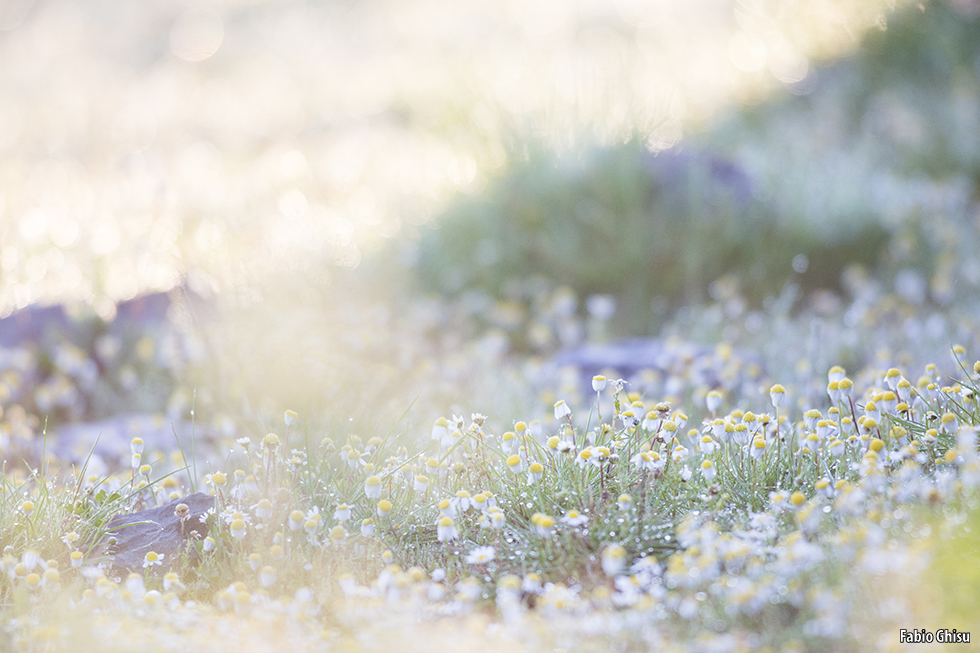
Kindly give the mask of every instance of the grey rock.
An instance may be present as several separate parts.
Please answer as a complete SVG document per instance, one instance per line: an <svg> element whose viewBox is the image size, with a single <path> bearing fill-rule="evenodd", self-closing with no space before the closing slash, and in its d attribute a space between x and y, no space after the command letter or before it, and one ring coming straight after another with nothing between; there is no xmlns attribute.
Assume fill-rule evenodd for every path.
<svg viewBox="0 0 980 653"><path fill-rule="evenodd" d="M202 539L208 535L208 526L200 518L215 506L214 497L200 492L186 497L175 499L162 506L113 517L108 524L106 533L94 551L96 556L108 556L113 569L120 572L137 571L142 568L146 553L151 551L164 555L162 567L168 568L178 556L183 542ZM181 530L181 520L175 515L175 508L182 503L190 508Z"/></svg>
<svg viewBox="0 0 980 653"><path fill-rule="evenodd" d="M579 369L591 391L591 376L604 372L611 372L620 377L629 380L643 370L655 370L662 373L682 373L693 368L698 371L709 369L713 361L714 347L684 342L670 343L660 339L645 339L640 338L605 344L589 344L561 351L551 360L557 368L572 366Z"/></svg>
<svg viewBox="0 0 980 653"><path fill-rule="evenodd" d="M171 324L183 313L190 313L196 321L211 321L215 316L215 307L211 301L183 286L178 286L168 291L151 293L120 302L116 306L115 317L105 325L109 333L121 334L127 331L157 330ZM72 308L64 304L49 305L30 305L0 320L0 347L9 348L23 346L29 343L38 344L46 338L76 340L86 324L99 320L89 311L73 312Z"/></svg>
<svg viewBox="0 0 980 653"><path fill-rule="evenodd" d="M719 358L715 346L681 341L652 338L636 338L611 343L599 344L588 344L559 351L545 366L545 378L551 378L553 384L562 369L574 369L578 373L581 396L591 396L591 378L597 374L605 374L609 379L622 378L631 383L630 389L641 389L655 395L664 392L671 379L693 386L721 387L723 383L720 372L728 365L735 363L740 371L751 365L761 366L761 358L754 352L739 350L733 352L731 361L727 363ZM661 381L657 388L643 388L642 373L653 371Z"/></svg>
<svg viewBox="0 0 980 653"><path fill-rule="evenodd" d="M73 323L64 306L59 305L49 306L29 306L7 317L0 319L0 347L10 348L20 346L27 342L37 342L50 333L64 333L72 329Z"/></svg>
<svg viewBox="0 0 980 653"><path fill-rule="evenodd" d="M192 364L203 364L211 350L207 335L209 327L217 321L217 303L181 285L166 292L152 293L118 303L109 321L80 305L28 306L0 320L0 372L15 370L17 380L10 389L10 400L20 404L29 412L53 425L83 420L90 421L114 415L123 404L141 412L164 411L178 382L178 374ZM136 343L145 336L157 345L153 359L145 360L136 352ZM56 392L46 388L51 382L55 382ZM129 371L124 379L120 372L127 366Z"/></svg>
<svg viewBox="0 0 980 653"><path fill-rule="evenodd" d="M749 205L757 191L755 182L745 170L734 162L707 151L688 148L672 148L668 150L648 154L648 167L652 177L660 185L664 192L677 196L687 192L696 184L709 199L726 197L743 208Z"/></svg>

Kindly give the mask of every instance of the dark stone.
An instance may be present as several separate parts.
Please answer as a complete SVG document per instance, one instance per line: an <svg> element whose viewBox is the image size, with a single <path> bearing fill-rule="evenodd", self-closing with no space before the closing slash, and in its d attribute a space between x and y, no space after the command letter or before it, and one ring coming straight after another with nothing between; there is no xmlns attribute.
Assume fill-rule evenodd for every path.
<svg viewBox="0 0 980 653"><path fill-rule="evenodd" d="M207 358L212 351L208 336L212 325L218 323L218 305L213 294L203 295L182 284L164 292L150 293L117 303L113 317L107 321L80 304L32 305L0 319L0 374L9 368L17 371L17 383L12 385L9 403L18 403L39 420L48 424L50 434L55 426L76 422L98 422L116 414L122 405L137 413L156 413L168 410L168 402L188 366L212 367L214 363ZM38 401L37 389L61 375L70 379L72 389L57 400ZM138 357L135 345L142 336L174 348L165 359L158 355L148 361ZM99 354L99 343L104 336L111 336L121 347L110 357ZM67 344L76 347L83 359L73 362L73 356L66 357L71 369L59 362L61 347ZM135 371L136 386L125 384L118 374L124 365ZM99 423L86 430L98 432Z"/></svg>
<svg viewBox="0 0 980 653"><path fill-rule="evenodd" d="M192 291L185 286L178 286L170 290L145 294L117 304L114 318L104 325L104 331L119 335L134 331L154 331L167 327L183 314L190 314L192 322L207 323L216 318L216 307L212 300ZM67 304L30 305L0 320L0 347L11 348L40 343L45 339L77 341L87 322L101 321L89 312L82 311L81 315L75 315Z"/></svg>
<svg viewBox="0 0 980 653"><path fill-rule="evenodd" d="M731 161L714 154L696 149L677 147L648 155L648 163L651 176L660 186L663 192L681 195L689 189L692 183L698 184L701 189L709 198L720 196L728 197L741 208L748 206L756 191L753 180L743 168Z"/></svg>
<svg viewBox="0 0 980 653"><path fill-rule="evenodd" d="M701 355L711 352L711 348L687 343L671 346L658 339L633 339L614 343L594 344L586 344L576 348L562 350L554 356L553 361L558 366L574 365L586 372L593 372L597 373L603 369L613 368L626 377L643 369L667 370L678 360L682 360L687 356Z"/></svg>
<svg viewBox="0 0 980 653"><path fill-rule="evenodd" d="M63 305L52 305L50 306L28 306L7 317L0 319L0 347L11 348L21 346L27 342L37 342L48 333L55 332L65 333L72 327L72 322Z"/></svg>
<svg viewBox="0 0 980 653"><path fill-rule="evenodd" d="M627 390L652 391L656 394L664 392L663 388L643 388L640 378L644 371L654 371L662 378L673 376L685 379L687 383L715 388L724 385L719 373L723 368L734 363L741 375L749 366L754 365L761 371L762 359L754 352L735 350L727 363L719 359L715 346L680 341L651 338L636 338L611 343L599 344L588 344L560 351L546 364L546 378L551 376L553 384L562 368L572 367L576 369L580 378L582 396L592 396L591 382L594 375L605 374L610 381L620 377L631 383Z"/></svg>
<svg viewBox="0 0 980 653"><path fill-rule="evenodd" d="M118 572L138 571L142 568L146 552L153 551L164 556L162 568L168 568L179 555L182 541L202 539L208 535L208 526L199 519L215 506L214 497L199 492L186 497L175 499L162 506L113 517L108 524L106 533L95 550L96 554L109 557L111 567ZM180 519L175 515L175 507L182 503L188 505L189 513L183 525L183 538Z"/></svg>

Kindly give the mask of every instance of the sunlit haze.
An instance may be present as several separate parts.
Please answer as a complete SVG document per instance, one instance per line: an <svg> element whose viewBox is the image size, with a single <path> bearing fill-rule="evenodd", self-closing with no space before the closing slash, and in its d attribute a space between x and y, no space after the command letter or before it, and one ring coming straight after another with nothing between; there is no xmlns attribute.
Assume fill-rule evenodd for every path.
<svg viewBox="0 0 980 653"><path fill-rule="evenodd" d="M733 103L756 102L781 85L805 94L809 72L823 60L849 52L868 28L882 28L889 2L841 0L805 2L707 0L668 2L663 0L459 2L55 2L20 0L0 8L0 261L0 316L35 302L80 301L108 317L115 301L190 280L217 288L247 287L271 272L320 264L356 267L366 246L429 220L457 193L477 193L521 151L514 143L530 135L559 152L576 142L612 143L641 138L652 151L668 148Z"/></svg>

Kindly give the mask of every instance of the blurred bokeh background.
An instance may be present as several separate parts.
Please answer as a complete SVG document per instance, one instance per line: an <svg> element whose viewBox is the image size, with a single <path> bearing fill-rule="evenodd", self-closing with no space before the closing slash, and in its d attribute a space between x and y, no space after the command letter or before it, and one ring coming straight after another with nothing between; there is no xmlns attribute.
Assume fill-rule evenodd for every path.
<svg viewBox="0 0 980 653"><path fill-rule="evenodd" d="M3 4L1 24L3 237L0 309L4 315L37 301L82 300L111 315L110 303L179 284L190 276L223 289L252 285L283 269L355 267L380 240L408 237L464 194L481 197L491 180L511 174L535 152L538 169L551 167L544 160L591 147L616 148L627 141L653 153L679 145L686 131L705 130L736 102L760 102L776 89L810 93L819 61L853 52L867 30L885 27L886 3L831 0L820 2L440 2L55 2L21 0ZM639 160L621 164L637 170Z"/></svg>
<svg viewBox="0 0 980 653"><path fill-rule="evenodd" d="M649 375L647 392L691 400L713 385L755 393L771 378L799 381L798 401L809 401L808 372L833 364L908 363L975 339L980 155L980 28L975 1L912 3L872 0L518 1L277 1L153 2L11 0L0 7L0 298L5 438L36 435L45 418L60 423L132 412L196 419L227 435L269 431L287 407L316 418L322 431L388 424L414 402L419 423L454 409L522 416L575 389L575 379L547 369L556 351L631 337L673 337L702 346L719 370L705 377ZM27 306L63 305L54 321L15 319ZM741 351L753 352L741 372L727 365ZM157 313L137 303L149 293Z"/></svg>

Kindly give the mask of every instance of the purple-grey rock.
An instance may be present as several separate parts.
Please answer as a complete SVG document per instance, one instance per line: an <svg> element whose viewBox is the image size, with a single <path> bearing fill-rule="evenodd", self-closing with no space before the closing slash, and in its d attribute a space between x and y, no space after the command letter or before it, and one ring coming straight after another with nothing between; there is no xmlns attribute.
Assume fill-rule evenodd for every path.
<svg viewBox="0 0 980 653"><path fill-rule="evenodd" d="M200 492L186 497L175 499L162 506L113 517L96 551L109 557L111 567L118 571L136 571L142 568L146 554L151 551L163 555L163 567L169 567L180 553L182 542L202 539L208 535L208 526L200 518L215 506L214 497ZM190 508L181 530L181 521L175 514L176 506L182 503Z"/></svg>
<svg viewBox="0 0 980 653"><path fill-rule="evenodd" d="M212 301L184 286L178 286L168 291L148 293L116 304L115 315L106 325L108 332L120 335L128 331L150 331L162 329L174 322L181 312L189 312L196 322L213 321L217 312ZM6 317L0 318L0 347L11 348L31 343L38 344L47 338L75 340L86 322L98 319L91 314L74 315L71 308L64 304L48 305L30 305Z"/></svg>
<svg viewBox="0 0 980 653"><path fill-rule="evenodd" d="M727 361L720 356L716 346L699 344L672 339L636 338L617 342L600 344L588 344L559 351L545 366L544 378L554 384L561 370L571 368L577 371L581 396L592 396L591 382L593 375L606 374L610 380L620 377L631 383L630 390L642 390L655 396L661 393L674 394L677 388L668 387L671 378L694 386L701 385L713 388L723 386L722 372L734 362L738 371L753 364L761 369L761 358L753 351L735 350ZM661 381L656 387L643 387L642 374L647 371L654 372Z"/></svg>

